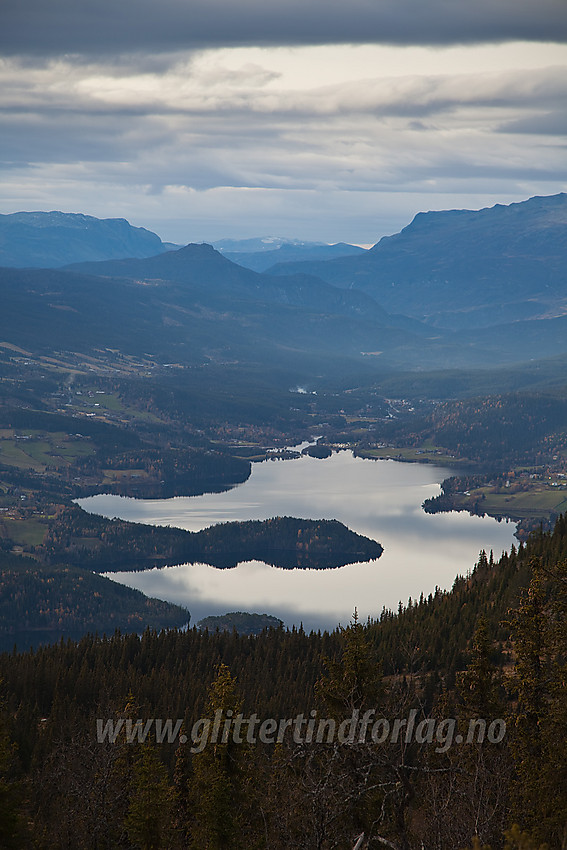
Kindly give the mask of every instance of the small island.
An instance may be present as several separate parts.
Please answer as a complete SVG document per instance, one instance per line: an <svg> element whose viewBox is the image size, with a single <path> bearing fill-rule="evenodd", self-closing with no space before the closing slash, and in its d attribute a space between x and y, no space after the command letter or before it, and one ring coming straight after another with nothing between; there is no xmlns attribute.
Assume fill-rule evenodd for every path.
<svg viewBox="0 0 567 850"><path fill-rule="evenodd" d="M197 626L201 631L235 631L239 634L244 635L256 635L261 634L266 628L273 628L277 629L283 627L283 621L271 615L243 612L231 612L223 615L211 615L200 620Z"/></svg>
<svg viewBox="0 0 567 850"><path fill-rule="evenodd" d="M302 450L302 455L306 455L313 458L320 459L326 459L332 455L332 450L329 446L316 444L317 445L310 445Z"/></svg>
<svg viewBox="0 0 567 850"><path fill-rule="evenodd" d="M52 564L64 562L99 572L142 570L152 567L188 563L205 563L218 568L231 568L244 561L259 560L279 568L327 569L341 567L351 563L374 560L381 556L383 548L378 542L353 532L337 520L317 520L286 517L217 524L196 533L169 527L145 525L116 519L111 520L87 513L76 505L62 510L50 524L48 532L42 544L36 548L35 554Z"/></svg>

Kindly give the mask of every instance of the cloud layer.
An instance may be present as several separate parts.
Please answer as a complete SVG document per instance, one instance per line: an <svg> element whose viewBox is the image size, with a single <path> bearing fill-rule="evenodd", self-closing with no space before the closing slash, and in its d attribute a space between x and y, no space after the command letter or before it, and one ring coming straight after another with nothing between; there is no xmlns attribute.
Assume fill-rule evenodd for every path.
<svg viewBox="0 0 567 850"><path fill-rule="evenodd" d="M481 0L471 3L449 0L356 0L348 6L333 0L280 4L255 0L203 2L127 0L111 4L104 0L4 0L0 16L0 123L1 211L57 208L102 216L125 216L177 242L272 233L318 239L372 242L405 224L417 210L519 200L532 194L548 194L567 189L567 45L567 3L559 0Z"/></svg>
<svg viewBox="0 0 567 850"><path fill-rule="evenodd" d="M3 0L0 33L0 50L6 54L124 53L134 50L157 52L168 50L237 45L297 45L339 43L376 43L402 45L441 45L519 40L530 41L567 41L567 6L563 0L476 0L349 0L288 0L284 3L273 0L160 0L111 0Z"/></svg>

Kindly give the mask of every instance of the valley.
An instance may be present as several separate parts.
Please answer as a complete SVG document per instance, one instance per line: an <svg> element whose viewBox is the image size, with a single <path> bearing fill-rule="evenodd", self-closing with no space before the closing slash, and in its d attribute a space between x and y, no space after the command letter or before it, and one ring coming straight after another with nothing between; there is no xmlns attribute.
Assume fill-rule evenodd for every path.
<svg viewBox="0 0 567 850"><path fill-rule="evenodd" d="M425 216L371 251L340 250L336 259L313 245L280 247L275 254L295 261L265 270L271 251L241 257L247 268L205 245L165 246L151 257L78 258L71 268L0 268L0 666L20 769L31 789L46 789L56 765L59 787L79 788L91 802L99 794L97 761L110 749L93 751L87 725L97 712L119 718L135 699L156 717L174 715L189 728L237 685L228 668L241 678L249 710L294 711L316 704L344 714L344 693L388 701L389 711L451 712L462 724L477 707L474 683L481 682L486 717L512 713L520 730L522 705L527 702L523 650L537 600L537 639L551 684L536 722L549 743L559 714L564 612L562 578L567 500L567 404L565 322L560 256L565 242L555 236L566 207L564 195L456 219L469 222L459 235L454 214ZM443 754L442 776L468 783L473 775L507 792L489 833L496 839L519 793L499 759L545 773L539 758L518 757L516 740L481 756L498 759L479 772L459 749ZM418 817L437 824L431 793L431 753L414 748L371 764L380 750L364 749L365 769L386 781L401 776L418 803L402 803ZM290 802L325 751L282 749L282 767L265 747L252 754L264 788ZM130 752L154 762L141 787L186 799L184 770L199 770L199 755L186 766L182 748L164 750L163 758L144 744ZM488 226L495 274L519 280L516 297L470 255ZM438 264L448 241L458 241L471 262ZM55 830L50 809L27 800L36 822ZM339 786L334 805L344 810L344 770L323 769ZM121 772L117 762L105 776L124 776L134 802L136 766ZM93 821L117 832L125 817L102 811ZM508 216L520 216L522 244L510 240ZM78 735L53 743L43 729L63 734L68 720ZM247 780L246 800L257 800L257 783ZM537 274L546 244L544 290ZM534 253L523 276L517 271L528 251ZM464 836L472 833L467 816L459 814ZM541 834L558 835L555 820ZM502 676L516 689L504 694ZM313 763L297 765L300 751ZM85 764L93 781L79 778Z"/></svg>
<svg viewBox="0 0 567 850"><path fill-rule="evenodd" d="M369 252L343 245L325 253L322 246L297 244L270 249L250 243L220 245L227 256L207 245L161 246L158 254L143 256L153 238L111 221L99 226L95 220L56 216L52 225L88 241L74 242L75 264L55 269L5 267L0 273L3 307L0 317L0 547L11 557L26 556L48 565L55 557L77 568L93 559L122 569L128 561L151 566L172 562L174 531L166 532L157 550L143 527L128 526L132 554L120 543L96 543L110 532L103 519L80 550L73 500L104 493L150 500L222 492L249 480L254 464L296 456L288 447L317 437L317 455L350 450L356 457L442 465L448 472L440 494L424 500L427 513L458 511L514 520L520 540L543 523L547 529L566 508L567 398L561 288L562 224L567 196L559 195L486 211L420 215L398 235L382 240ZM551 252L544 283L522 272L520 302L534 306L531 313L508 308L511 288L495 288L483 264L438 264L445 245L456 240L463 255L473 256L477 242L489 233L494 273L517 276L514 251L542 263L542 244ZM33 226L49 248L48 218L10 222L11 233L22 226L22 240ZM387 275L395 275L404 290L404 315L394 312L403 306L384 287ZM110 243L118 253L139 238L139 257L109 256ZM435 303L453 304L454 318L445 322ZM66 522L69 542L55 550L49 540L62 540ZM440 268L458 290L450 298ZM467 325L456 329L456 315L467 316ZM479 305L490 303L490 324ZM427 292L428 312L416 296ZM272 254L280 261L276 269L268 267ZM538 293L544 284L546 307Z"/></svg>

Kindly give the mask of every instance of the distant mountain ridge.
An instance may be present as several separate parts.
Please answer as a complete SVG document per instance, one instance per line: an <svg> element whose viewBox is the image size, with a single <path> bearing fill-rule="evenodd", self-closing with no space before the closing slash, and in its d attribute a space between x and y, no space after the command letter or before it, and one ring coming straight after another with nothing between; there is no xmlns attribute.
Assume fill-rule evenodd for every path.
<svg viewBox="0 0 567 850"><path fill-rule="evenodd" d="M242 240L223 239L214 244L223 251L218 257L272 277L271 284L264 280L259 290L271 300L286 303L294 287L291 303L300 304L298 285L280 287L280 298L275 298L275 277L310 276L310 295L329 296L329 307L342 301L341 311L347 306L374 316L402 315L439 329L466 331L518 322L559 318L567 314L567 193L478 210L452 210L418 213L410 224L397 234L383 238L369 250L346 244L329 245L270 237ZM140 273L144 276L177 281L174 265L186 266L188 257L170 249L155 233L131 226L125 219L100 220L88 215L55 212L22 212L0 217L0 266L53 268L88 263L153 258L154 273L148 265ZM214 289L234 295L233 286L251 300L255 286L249 280L243 290L234 266L218 266L216 273L226 275L224 290L217 279ZM81 267L82 272L130 277L137 274L135 263L121 267ZM163 266L156 260L161 254L169 257ZM323 281L334 288L324 290ZM195 255L190 261L200 267Z"/></svg>
<svg viewBox="0 0 567 850"><path fill-rule="evenodd" d="M259 272L268 271L278 263L313 261L325 261L339 257L363 255L367 249L345 243L338 243L331 245L320 245L307 243L303 245L285 244L274 250L265 250L250 253L240 252L223 252L223 256L242 266Z"/></svg>
<svg viewBox="0 0 567 850"><path fill-rule="evenodd" d="M163 281L181 285L185 296L200 290L210 298L226 297L232 299L293 305L331 312L363 316L388 323L388 315L370 296L361 292L346 292L314 277L300 274L291 276L287 279L260 274L233 262L206 243L188 245L183 248L143 259L126 259L87 263L72 264L67 269L82 273L142 280L149 283Z"/></svg>
<svg viewBox="0 0 567 850"><path fill-rule="evenodd" d="M314 242L275 236L265 236L263 237L255 237L243 239L235 239L225 238L220 240L216 240L210 243L216 250L225 255L228 253L242 253L246 254L268 252L278 250L284 247L306 248L323 247L328 243L320 242Z"/></svg>
<svg viewBox="0 0 567 850"><path fill-rule="evenodd" d="M344 291L317 279L302 275L282 278L259 274L234 264L206 245L194 245L145 259L131 259L79 264L63 269L0 269L0 289L4 306L0 314L0 339L34 350L62 349L80 351L109 346L134 353L152 351L164 360L190 364L209 362L255 362L265 366L269 363L305 362L306 358L360 358L361 351L384 351L402 362L416 362L422 355L424 343L418 334L407 331L403 320L400 327L365 293Z"/></svg>
<svg viewBox="0 0 567 850"><path fill-rule="evenodd" d="M499 205L477 211L464 210L418 213L410 224L399 233L383 238L364 255L319 262L281 264L269 271L276 274L306 273L315 275L337 286L367 292L390 313L403 313L438 327L469 329L513 321L555 317L567 314L567 194L561 193L550 197L536 197L509 206Z"/></svg>
<svg viewBox="0 0 567 850"><path fill-rule="evenodd" d="M0 313L0 340L33 351L65 350L85 352L108 347L132 354L151 353L163 361L188 365L219 364L254 364L260 368L298 366L305 372L354 367L357 371L485 366L563 354L566 350L565 319L507 324L496 331L451 332L434 329L414 319L389 314L365 291L341 289L307 274L279 276L257 273L233 263L204 243L146 258L78 264L62 269L0 269L0 289L3 309Z"/></svg>
<svg viewBox="0 0 567 850"><path fill-rule="evenodd" d="M335 368L374 371L484 367L567 355L567 194L478 211L453 211L418 214L407 228L359 255L321 262L279 264L276 273L259 273L236 264L207 244L189 244L183 248L135 257L69 264L63 269L0 268L0 341L28 349L81 351L109 347L132 353L151 352L163 361L191 365L248 363L260 368L291 366L319 375ZM73 227L80 233L81 223L92 224L90 217L72 216ZM113 230L138 231L120 220L112 221ZM35 231L50 232L51 224Z"/></svg>
<svg viewBox="0 0 567 850"><path fill-rule="evenodd" d="M54 268L76 262L93 261L124 257L148 257L168 250L171 246L164 242L154 233L144 228L134 227L124 219L99 219L88 215L56 211L46 212L36 211L0 215L0 266L23 268Z"/></svg>

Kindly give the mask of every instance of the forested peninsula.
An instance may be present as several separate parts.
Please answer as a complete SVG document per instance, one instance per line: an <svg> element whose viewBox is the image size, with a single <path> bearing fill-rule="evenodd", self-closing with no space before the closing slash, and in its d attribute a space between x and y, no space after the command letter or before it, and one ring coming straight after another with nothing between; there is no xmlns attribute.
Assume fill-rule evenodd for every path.
<svg viewBox="0 0 567 850"><path fill-rule="evenodd" d="M242 561L261 560L275 567L320 569L337 568L350 563L378 559L384 548L377 542L351 531L337 520L316 520L287 517L223 523L195 532L169 527L145 525L88 514L77 506L62 508L51 524L42 545L35 548L37 554L51 564L63 562L98 572L139 570L151 567L188 563L206 563L218 568L232 568Z"/></svg>

